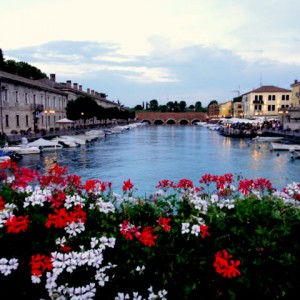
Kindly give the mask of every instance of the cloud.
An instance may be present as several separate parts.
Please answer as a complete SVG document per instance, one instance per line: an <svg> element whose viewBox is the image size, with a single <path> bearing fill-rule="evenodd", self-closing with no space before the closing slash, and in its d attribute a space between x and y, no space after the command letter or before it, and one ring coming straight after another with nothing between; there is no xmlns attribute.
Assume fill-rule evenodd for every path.
<svg viewBox="0 0 300 300"><path fill-rule="evenodd" d="M245 60L233 52L215 47L205 47L197 45L178 48L168 47L168 43L159 43L159 39L152 39L153 51L147 56L119 55L119 44L107 43L100 43L84 41L57 41L34 47L29 47L8 51L3 53L17 60L24 60L36 66L49 75L54 72L59 82L71 80L85 86L108 94L110 99L115 100L120 99L125 105L132 107L142 102L156 99L163 104L167 101L184 100L193 105L196 101L201 101L204 105L215 98L220 102L229 100L237 95L237 90L243 93L257 87L262 83L278 85L287 88L297 74L297 68L288 64L282 64L278 62L265 59L253 62ZM282 76L286 77L285 85L282 86Z"/></svg>

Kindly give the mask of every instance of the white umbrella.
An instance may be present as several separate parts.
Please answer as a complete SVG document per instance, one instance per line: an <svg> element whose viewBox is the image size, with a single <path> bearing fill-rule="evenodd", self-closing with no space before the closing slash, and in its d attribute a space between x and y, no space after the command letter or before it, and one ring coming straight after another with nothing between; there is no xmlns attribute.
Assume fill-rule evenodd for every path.
<svg viewBox="0 0 300 300"><path fill-rule="evenodd" d="M57 120L56 123L63 124L68 124L73 123L75 122L71 120L66 118L62 118L64 119Z"/></svg>

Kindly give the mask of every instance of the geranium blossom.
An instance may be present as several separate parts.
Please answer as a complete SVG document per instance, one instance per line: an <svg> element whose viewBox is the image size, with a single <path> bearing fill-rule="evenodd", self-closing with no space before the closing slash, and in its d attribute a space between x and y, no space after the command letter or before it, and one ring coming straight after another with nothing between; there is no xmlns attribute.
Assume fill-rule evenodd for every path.
<svg viewBox="0 0 300 300"><path fill-rule="evenodd" d="M261 178L238 180L238 189L233 186L234 181L231 173L221 176L205 174L199 182L201 186L197 187L188 179L182 179L175 185L173 181L164 179L157 186L161 191L147 197L135 197L130 179L123 181L123 192L120 196L111 190L111 184L97 180L88 180L82 185L80 176L68 175L66 169L56 165L43 175L21 170L10 176L2 176L3 180L0 192L0 239L2 243L0 249L0 276L8 276L4 279L25 275L31 278L32 285L45 289L50 299L97 299L108 293L107 299L132 299L136 300L173 298L190 299L210 288L225 296L229 285L234 293L235 285L243 287L243 281L236 278L247 273L253 264L258 264L260 258L266 259L265 253L272 253L274 265L289 258L289 253L271 252L273 243L281 247L281 232L277 228L285 213L290 218L299 219L297 214L300 202L300 183L294 183L279 191L275 191L267 180ZM264 216L268 216L263 224L247 223L253 212L249 207L263 203ZM245 234L240 245L236 246L243 232L253 232L250 245ZM286 244L290 240L296 243L288 234L295 231L285 227L284 240ZM264 227L275 215L277 225L270 228ZM293 261L288 261L289 272L293 272ZM243 203L249 205L245 214L242 207ZM277 201L273 212L271 204L273 200ZM245 231L241 227L245 224L250 227ZM226 220L230 220L230 226L226 225ZM279 268L286 268L282 262ZM263 197L272 194L273 198ZM236 260L231 253L240 258ZM254 235L258 235L257 244ZM217 249L224 249L214 254ZM254 213L259 214L257 207ZM212 266L216 272L211 272ZM145 287L145 282L150 284Z"/></svg>

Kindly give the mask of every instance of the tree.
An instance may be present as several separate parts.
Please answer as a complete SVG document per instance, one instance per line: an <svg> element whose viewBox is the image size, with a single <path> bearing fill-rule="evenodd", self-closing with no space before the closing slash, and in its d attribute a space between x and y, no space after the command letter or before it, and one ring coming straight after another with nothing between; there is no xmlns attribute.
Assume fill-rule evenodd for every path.
<svg viewBox="0 0 300 300"><path fill-rule="evenodd" d="M199 101L198 100L195 104L195 111L200 112L203 110L202 105L203 104Z"/></svg>
<svg viewBox="0 0 300 300"><path fill-rule="evenodd" d="M158 101L156 99L152 99L154 100L151 100L149 104L150 104L150 110L155 111L159 110L158 109Z"/></svg>
<svg viewBox="0 0 300 300"><path fill-rule="evenodd" d="M134 109L135 110L143 110L143 106L139 104L140 105L136 105Z"/></svg>
<svg viewBox="0 0 300 300"><path fill-rule="evenodd" d="M218 105L218 101L216 100L211 100L209 104L207 105L209 106L214 104Z"/></svg>
<svg viewBox="0 0 300 300"><path fill-rule="evenodd" d="M68 118L72 120L85 119L83 120L89 119L95 117L99 118L100 109L101 111L100 107L96 102L96 101L91 98L87 96L83 97L79 97L75 100L68 101L66 109L67 115Z"/></svg>
<svg viewBox="0 0 300 300"><path fill-rule="evenodd" d="M2 50L0 47L0 70L4 70L5 64L5 62Z"/></svg>
<svg viewBox="0 0 300 300"><path fill-rule="evenodd" d="M182 100L181 102L180 100L179 107L179 108L181 112L184 112L186 108L186 102Z"/></svg>

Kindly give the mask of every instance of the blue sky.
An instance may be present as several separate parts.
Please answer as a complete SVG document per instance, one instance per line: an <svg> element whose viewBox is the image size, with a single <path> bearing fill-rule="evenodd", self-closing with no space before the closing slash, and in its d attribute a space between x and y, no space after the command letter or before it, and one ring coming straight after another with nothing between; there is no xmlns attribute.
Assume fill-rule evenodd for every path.
<svg viewBox="0 0 300 300"><path fill-rule="evenodd" d="M284 1L274 0L150 0L105 0L0 0L0 46L6 59L27 62L39 68L48 75L55 73L57 82L65 82L69 80L82 86L84 90L90 89L107 94L110 100L119 101L126 106L131 107L156 99L161 104L165 104L169 101L186 101L189 106L200 100L205 107L212 99L222 103L262 85L274 85L289 89L295 79L300 79L300 24L299 20L300 2L295 0Z"/></svg>

